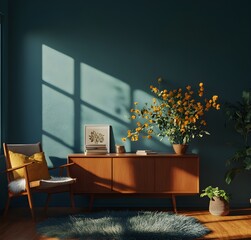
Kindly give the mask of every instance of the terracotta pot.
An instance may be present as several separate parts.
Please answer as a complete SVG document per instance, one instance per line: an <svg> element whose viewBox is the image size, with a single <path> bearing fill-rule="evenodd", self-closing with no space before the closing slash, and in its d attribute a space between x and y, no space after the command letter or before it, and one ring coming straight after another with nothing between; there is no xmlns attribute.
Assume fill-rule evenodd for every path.
<svg viewBox="0 0 251 240"><path fill-rule="evenodd" d="M224 216L229 214L229 203L225 200L221 198L215 197L214 196L212 200L210 200L209 207L209 212L213 215L220 216Z"/></svg>
<svg viewBox="0 0 251 240"><path fill-rule="evenodd" d="M185 154L187 150L188 146L187 144L173 144L173 148L175 153L181 155Z"/></svg>

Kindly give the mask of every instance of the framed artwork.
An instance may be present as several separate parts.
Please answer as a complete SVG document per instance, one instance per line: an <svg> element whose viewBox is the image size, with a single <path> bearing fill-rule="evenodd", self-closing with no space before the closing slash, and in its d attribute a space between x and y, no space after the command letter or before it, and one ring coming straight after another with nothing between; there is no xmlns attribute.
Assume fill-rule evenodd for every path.
<svg viewBox="0 0 251 240"><path fill-rule="evenodd" d="M84 126L85 132L84 131L85 143L85 150L87 147L96 146L103 146L105 145L107 149L107 152L110 153L110 125L104 125L98 124L90 125L92 124L88 124Z"/></svg>

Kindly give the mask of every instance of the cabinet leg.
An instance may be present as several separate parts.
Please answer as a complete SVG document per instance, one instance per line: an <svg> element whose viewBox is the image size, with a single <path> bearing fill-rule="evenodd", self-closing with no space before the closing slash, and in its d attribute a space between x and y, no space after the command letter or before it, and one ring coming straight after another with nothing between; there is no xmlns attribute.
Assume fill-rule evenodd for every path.
<svg viewBox="0 0 251 240"><path fill-rule="evenodd" d="M172 199L172 203L174 212L177 213L176 201L175 196L174 194L171 195Z"/></svg>
<svg viewBox="0 0 251 240"><path fill-rule="evenodd" d="M90 194L89 208L89 211L91 211L93 207L94 199L94 194Z"/></svg>

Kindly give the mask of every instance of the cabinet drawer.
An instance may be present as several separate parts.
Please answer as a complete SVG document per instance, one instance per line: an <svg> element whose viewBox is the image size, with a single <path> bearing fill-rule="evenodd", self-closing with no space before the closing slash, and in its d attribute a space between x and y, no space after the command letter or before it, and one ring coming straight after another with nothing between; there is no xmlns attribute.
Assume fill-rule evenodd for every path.
<svg viewBox="0 0 251 240"><path fill-rule="evenodd" d="M113 191L117 192L126 193L154 193L154 160L150 158L139 157L139 158L136 157L132 158L113 158Z"/></svg>
<svg viewBox="0 0 251 240"><path fill-rule="evenodd" d="M156 192L163 193L199 193L199 157L189 158L182 157L178 158L156 158L155 165L155 169L156 173L155 177L156 189L155 187Z"/></svg>
<svg viewBox="0 0 251 240"><path fill-rule="evenodd" d="M76 193L106 193L111 192L112 180L112 175L111 171L112 167L112 158L101 158L103 157L97 158L80 157L78 158L69 158L69 162L75 163L70 169L70 175L77 178L77 182L73 187L73 191Z"/></svg>

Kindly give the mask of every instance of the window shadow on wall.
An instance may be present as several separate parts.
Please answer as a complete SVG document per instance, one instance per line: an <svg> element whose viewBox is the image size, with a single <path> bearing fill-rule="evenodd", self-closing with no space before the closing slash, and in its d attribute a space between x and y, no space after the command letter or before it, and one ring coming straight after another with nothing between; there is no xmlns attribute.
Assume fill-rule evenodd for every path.
<svg viewBox="0 0 251 240"><path fill-rule="evenodd" d="M127 130L131 128L131 121L129 118L130 108L133 102L141 99L141 102L148 101L151 96L141 90L134 90L126 83L83 62L76 62L73 57L69 56L46 45L42 45L42 141L45 152L49 155L53 155L56 153L61 157L66 157L69 153L78 152L83 152L84 140L84 124L108 124L112 126L111 131L111 152L114 152L114 144L124 144L128 152L132 151L132 147L130 142L122 143L121 138L126 136ZM160 145L168 145L165 141L161 144L156 138L151 141L145 141L135 145L133 148L143 146L158 149ZM171 148L168 146L167 151Z"/></svg>

